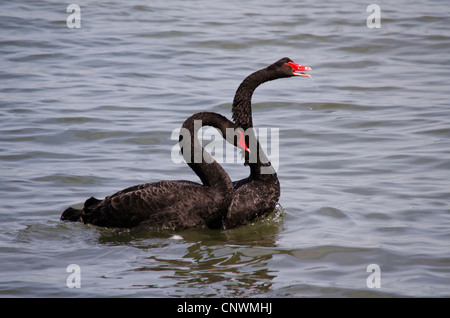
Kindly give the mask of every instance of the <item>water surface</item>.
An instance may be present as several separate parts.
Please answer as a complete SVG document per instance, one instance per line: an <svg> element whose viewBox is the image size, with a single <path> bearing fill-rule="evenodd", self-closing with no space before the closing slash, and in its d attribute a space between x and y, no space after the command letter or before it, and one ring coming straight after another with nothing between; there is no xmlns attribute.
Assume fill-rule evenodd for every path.
<svg viewBox="0 0 450 318"><path fill-rule="evenodd" d="M450 296L450 213L449 202L450 134L449 85L450 11L443 1L417 1L377 2L381 10L381 28L367 28L367 5L356 1L311 4L294 1L248 2L225 1L135 1L77 1L81 9L81 28L67 28L67 4L57 1L2 1L0 5L0 203L0 295L7 297L307 297ZM228 231L197 229L178 231L118 230L58 221L64 208L79 205L90 196L101 198L127 186L164 179L198 179L186 165L174 163L169 156L176 142L170 136L190 114L201 111L214 111L231 118L231 103L236 89L245 76L285 56L311 68L313 77L284 79L264 84L254 93L253 119L256 128L279 129L279 175L282 191L279 208L273 216L255 224ZM81 289L68 288L66 267L72 263L81 267ZM381 271L381 288L367 288L368 265L377 263ZM248 176L247 168L238 163L224 165L234 180Z"/></svg>

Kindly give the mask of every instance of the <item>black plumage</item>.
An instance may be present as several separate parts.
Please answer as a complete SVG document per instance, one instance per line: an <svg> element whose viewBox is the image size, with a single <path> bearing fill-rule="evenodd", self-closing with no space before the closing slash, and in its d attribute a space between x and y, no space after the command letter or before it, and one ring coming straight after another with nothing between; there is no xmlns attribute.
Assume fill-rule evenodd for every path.
<svg viewBox="0 0 450 318"><path fill-rule="evenodd" d="M294 63L291 59L286 57L265 68L255 72L245 78L236 91L232 107L232 117L236 125L244 129L249 140L245 142L250 148L251 153L245 153L246 157L246 163L250 168L250 174L248 178L233 182L235 189L234 195L227 213L224 217L218 217L220 218L211 224L216 228L231 229L252 222L259 218L264 217L273 212L279 200L281 192L280 187L280 183L275 170L266 156L261 146L254 133L253 128L251 101L254 92L257 87L266 82L277 79L295 76L309 76L306 74L296 72L311 69ZM257 160L248 160L252 156Z"/></svg>
<svg viewBox="0 0 450 318"><path fill-rule="evenodd" d="M218 128L225 137L228 128L236 129L235 125L222 115L209 112L196 113L187 119L181 129L189 132L188 137L180 132L180 144L184 158L188 164L201 180L202 184L189 181L163 181L138 185L127 188L101 200L93 198L88 199L81 210L69 208L63 212L61 219L67 221L77 221L107 227L120 227L129 228L144 224L171 229L197 227L206 225L226 214L234 192L233 185L228 175L220 165L203 149L197 138L197 131L202 126L212 126ZM230 141L235 144L239 142L238 138L234 138ZM195 120L201 120L201 125L195 125Z"/></svg>
<svg viewBox="0 0 450 318"><path fill-rule="evenodd" d="M133 186L118 192L101 200L92 197L85 202L84 207L80 210L69 208L63 212L61 219L67 221L77 221L102 226L128 228L144 224L172 229L205 226L226 229L232 228L252 222L258 218L266 216L274 210L280 196L280 184L275 170L266 156L253 131L251 100L253 93L258 86L268 81L290 76L310 76L298 71L311 69L294 63L288 58L283 58L275 63L248 76L237 89L232 106L232 116L234 123L219 114L208 112L194 114L185 121L181 129L189 130L189 138L184 138L180 133L180 144L182 148L184 157L188 164L201 180L202 184L189 181L162 181ZM244 149L245 163L251 168L249 177L232 183L224 169L203 149L196 138L199 126L210 126L218 128L229 142ZM227 135L227 128L232 128L233 136ZM245 131L245 141L244 136L236 133L240 129ZM195 126L195 120L202 120L201 125ZM195 157L202 153L200 161ZM250 150L246 149L249 144Z"/></svg>

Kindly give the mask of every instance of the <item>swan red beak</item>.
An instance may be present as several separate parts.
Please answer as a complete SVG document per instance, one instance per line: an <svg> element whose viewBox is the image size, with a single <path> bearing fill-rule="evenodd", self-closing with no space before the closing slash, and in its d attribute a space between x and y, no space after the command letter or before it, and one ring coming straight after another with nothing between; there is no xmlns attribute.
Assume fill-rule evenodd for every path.
<svg viewBox="0 0 450 318"><path fill-rule="evenodd" d="M293 68L294 76L309 77L311 77L311 75L302 72L305 71L311 71L311 67L301 65L293 62L288 62L290 63L285 63Z"/></svg>
<svg viewBox="0 0 450 318"><path fill-rule="evenodd" d="M244 135L242 131L238 130L238 132L240 136L239 140L238 141L238 147L249 153L250 153L250 150L245 142L245 138Z"/></svg>

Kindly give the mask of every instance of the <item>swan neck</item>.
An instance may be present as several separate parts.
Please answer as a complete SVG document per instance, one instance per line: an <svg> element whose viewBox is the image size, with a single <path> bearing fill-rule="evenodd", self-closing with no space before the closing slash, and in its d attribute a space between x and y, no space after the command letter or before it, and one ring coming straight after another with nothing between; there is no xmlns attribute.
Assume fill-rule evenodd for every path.
<svg viewBox="0 0 450 318"><path fill-rule="evenodd" d="M251 74L246 78L243 81L238 88L235 94L232 107L232 117L237 126L241 127L244 129L246 129L253 126L252 119L252 115L251 102L253 94L257 87L266 82L273 80L278 77L272 74L266 69L262 69Z"/></svg>
<svg viewBox="0 0 450 318"><path fill-rule="evenodd" d="M204 186L216 187L226 191L228 190L232 190L232 182L225 170L221 167L209 153L205 151L198 138L198 132L202 126L212 126L221 130L222 132L225 131L224 122L217 117L205 112L206 113L198 113L186 120L180 132L180 145L184 159L194 172L198 175Z"/></svg>

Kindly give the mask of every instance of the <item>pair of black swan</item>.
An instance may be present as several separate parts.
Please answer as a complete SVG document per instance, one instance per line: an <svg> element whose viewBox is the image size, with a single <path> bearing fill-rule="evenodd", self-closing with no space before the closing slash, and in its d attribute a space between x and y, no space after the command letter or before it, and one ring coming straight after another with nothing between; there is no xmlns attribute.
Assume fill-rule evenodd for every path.
<svg viewBox="0 0 450 318"><path fill-rule="evenodd" d="M298 65L288 58L284 58L271 65L248 76L237 89L232 106L232 116L234 123L223 116L212 112L195 113L184 122L182 127L189 132L190 139L180 133L180 144L185 160L200 179L202 184L189 181L161 181L133 186L118 192L101 200L92 197L85 202L84 207L80 210L69 208L62 213L61 220L70 221L77 221L100 226L129 228L141 225L146 225L172 229L205 226L212 228L228 229L249 223L257 218L266 216L274 210L280 196L280 185L276 174L255 136L252 127L251 99L254 91L259 85L275 79L296 76L310 76L301 72L312 70L308 67ZM219 129L229 142L244 150L246 164L250 166L250 176L233 183L224 169L202 148L197 139L198 127L193 123L200 119L202 126L212 126ZM257 160L249 160L250 152ZM193 157L202 153L201 160ZM253 139L253 147L247 148ZM226 134L233 130L233 136ZM242 131L246 132L247 140Z"/></svg>

